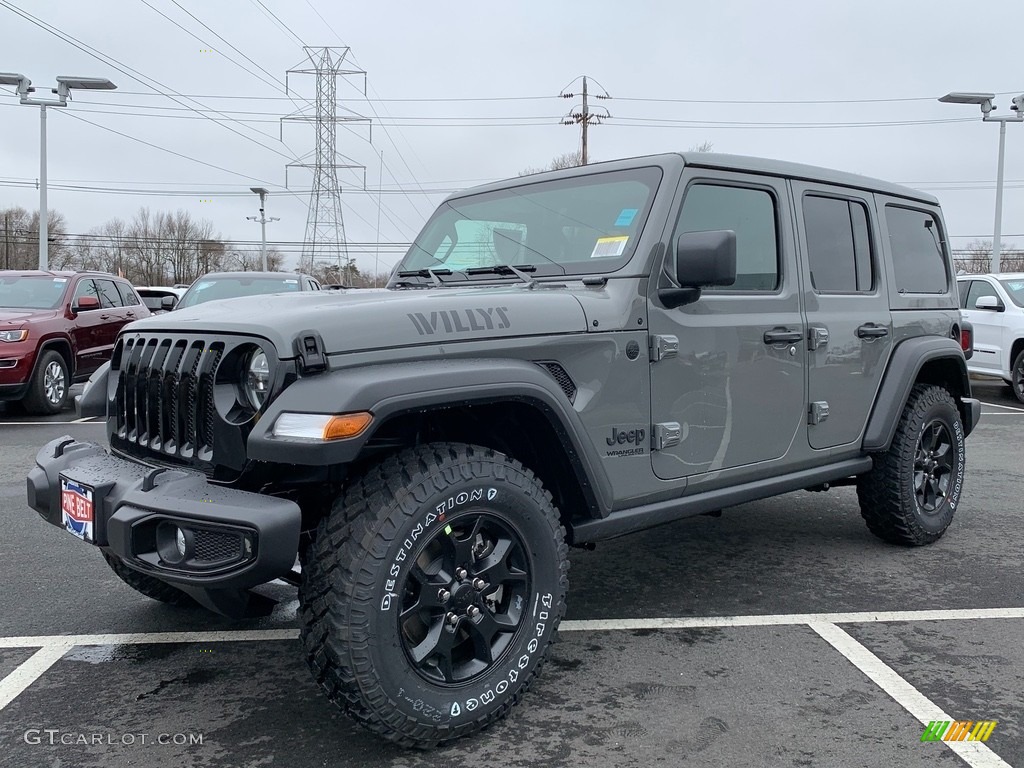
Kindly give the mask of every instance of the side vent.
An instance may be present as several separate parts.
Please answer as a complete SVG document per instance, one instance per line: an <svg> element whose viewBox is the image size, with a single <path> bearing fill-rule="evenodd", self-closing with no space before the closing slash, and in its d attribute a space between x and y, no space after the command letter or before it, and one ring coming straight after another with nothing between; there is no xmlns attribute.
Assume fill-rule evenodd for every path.
<svg viewBox="0 0 1024 768"><path fill-rule="evenodd" d="M576 385L566 371L559 363L551 361L538 361L538 365L544 368L555 380L570 402L574 402L577 391Z"/></svg>

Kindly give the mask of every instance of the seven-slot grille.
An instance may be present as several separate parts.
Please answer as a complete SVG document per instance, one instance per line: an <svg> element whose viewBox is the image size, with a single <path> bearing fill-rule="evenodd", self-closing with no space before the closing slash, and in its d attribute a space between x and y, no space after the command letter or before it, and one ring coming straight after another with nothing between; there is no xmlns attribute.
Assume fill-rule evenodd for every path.
<svg viewBox="0 0 1024 768"><path fill-rule="evenodd" d="M217 366L224 353L224 343L182 338L127 337L119 357L119 370L115 407L115 434L132 453L140 449L163 457L188 463L212 463L217 415L214 400L214 383Z"/></svg>

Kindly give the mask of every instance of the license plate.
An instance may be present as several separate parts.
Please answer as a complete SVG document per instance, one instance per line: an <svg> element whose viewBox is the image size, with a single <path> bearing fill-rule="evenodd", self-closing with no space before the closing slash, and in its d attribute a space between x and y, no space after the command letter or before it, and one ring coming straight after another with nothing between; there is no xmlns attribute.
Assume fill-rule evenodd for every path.
<svg viewBox="0 0 1024 768"><path fill-rule="evenodd" d="M73 535L88 542L94 541L94 517L93 488L61 477L61 500L62 520L64 528Z"/></svg>

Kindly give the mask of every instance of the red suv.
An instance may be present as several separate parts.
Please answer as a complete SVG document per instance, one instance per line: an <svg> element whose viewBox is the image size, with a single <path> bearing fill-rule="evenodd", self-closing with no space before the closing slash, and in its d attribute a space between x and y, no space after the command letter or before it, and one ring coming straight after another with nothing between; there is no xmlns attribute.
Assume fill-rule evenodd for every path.
<svg viewBox="0 0 1024 768"><path fill-rule="evenodd" d="M125 279L97 272L0 271L0 400L21 401L28 412L50 414L64 408L71 383L84 380L110 357L119 330L128 322L151 314L130 284Z"/></svg>

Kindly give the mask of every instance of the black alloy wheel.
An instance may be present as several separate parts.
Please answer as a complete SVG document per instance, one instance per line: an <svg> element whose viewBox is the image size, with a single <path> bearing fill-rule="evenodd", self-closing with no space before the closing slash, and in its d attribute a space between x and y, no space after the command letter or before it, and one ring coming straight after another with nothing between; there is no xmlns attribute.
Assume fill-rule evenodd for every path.
<svg viewBox="0 0 1024 768"><path fill-rule="evenodd" d="M457 685L471 680L502 659L524 623L532 582L528 557L520 535L496 517L470 509L452 523L440 529L426 542L409 571L402 591L403 597L398 617L403 646L410 661L423 677L436 684Z"/></svg>
<svg viewBox="0 0 1024 768"><path fill-rule="evenodd" d="M948 428L943 420L937 419L932 421L924 428L918 441L914 465L914 475L915 491L919 506L927 513L935 513L947 496L954 469L953 464L954 450L952 437Z"/></svg>

